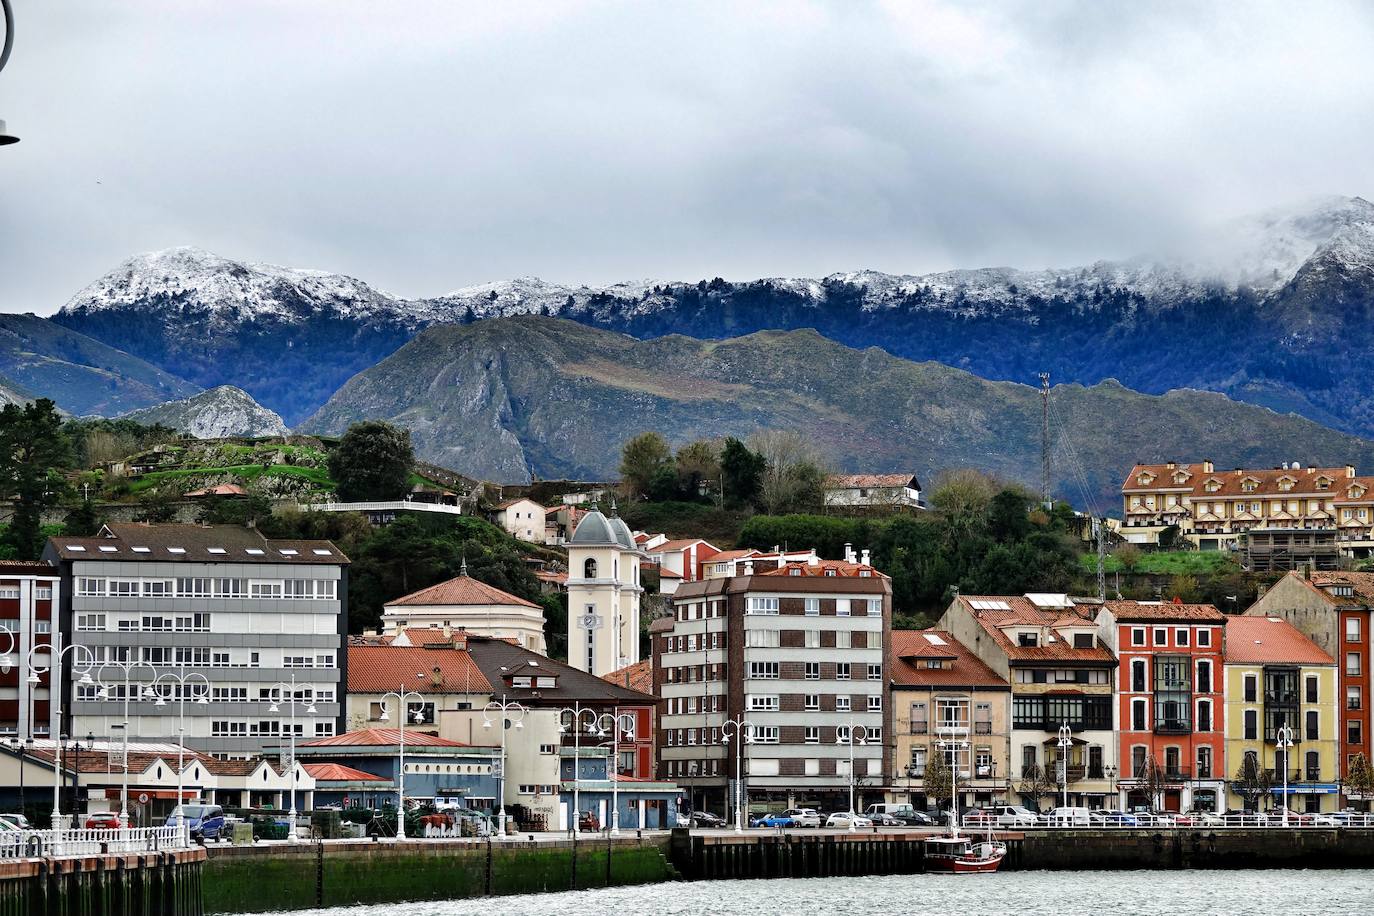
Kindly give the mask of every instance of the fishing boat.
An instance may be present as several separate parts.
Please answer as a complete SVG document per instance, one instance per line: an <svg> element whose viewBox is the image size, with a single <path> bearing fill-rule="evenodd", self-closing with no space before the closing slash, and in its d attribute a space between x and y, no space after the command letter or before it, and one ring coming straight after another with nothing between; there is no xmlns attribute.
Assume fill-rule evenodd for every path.
<svg viewBox="0 0 1374 916"><path fill-rule="evenodd" d="M925 867L927 872L960 874L996 872L1008 849L1005 843L991 839L979 840L968 836L955 835L929 836L925 841Z"/></svg>

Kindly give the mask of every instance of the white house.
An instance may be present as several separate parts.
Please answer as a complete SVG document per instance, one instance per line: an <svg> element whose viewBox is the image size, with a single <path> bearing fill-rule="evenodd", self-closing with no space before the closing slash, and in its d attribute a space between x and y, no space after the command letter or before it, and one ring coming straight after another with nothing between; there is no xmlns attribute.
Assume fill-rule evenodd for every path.
<svg viewBox="0 0 1374 916"><path fill-rule="evenodd" d="M848 507L899 507L923 508L919 481L914 475L905 473L881 474L833 475L826 479L824 490L825 506Z"/></svg>
<svg viewBox="0 0 1374 916"><path fill-rule="evenodd" d="M491 520L509 533L512 537L532 543L545 543L546 507L536 501L525 498L517 498L503 501L497 505L491 514Z"/></svg>

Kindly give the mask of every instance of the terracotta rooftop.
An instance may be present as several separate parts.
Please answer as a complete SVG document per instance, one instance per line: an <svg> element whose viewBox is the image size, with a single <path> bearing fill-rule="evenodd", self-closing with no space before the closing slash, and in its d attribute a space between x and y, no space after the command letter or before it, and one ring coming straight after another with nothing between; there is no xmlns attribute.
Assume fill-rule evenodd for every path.
<svg viewBox="0 0 1374 916"><path fill-rule="evenodd" d="M1166 602L1124 601L1109 601L1105 604L1111 611L1118 622L1163 622L1184 621L1221 623L1226 620L1226 616L1211 604L1190 604Z"/></svg>
<svg viewBox="0 0 1374 916"><path fill-rule="evenodd" d="M403 683L406 688L423 694L440 693L489 693L491 685L468 651L453 648L431 649L420 646L369 645L349 645L348 650L348 692L353 693L383 693L397 690ZM437 632L442 638L442 631L419 630L420 633Z"/></svg>
<svg viewBox="0 0 1374 916"><path fill-rule="evenodd" d="M400 742L400 731L396 728L368 728L301 743L300 747L381 747L398 746ZM469 747L473 746L417 731L406 729L405 740L407 747L417 746L434 747Z"/></svg>
<svg viewBox="0 0 1374 916"><path fill-rule="evenodd" d="M761 571L755 566L755 575L770 576L820 576L889 578L868 564L829 560L818 560L815 564L804 562L789 562L781 567L774 567Z"/></svg>
<svg viewBox="0 0 1374 916"><path fill-rule="evenodd" d="M193 498L215 496L245 497L249 495L247 490L242 485L226 483L187 492L183 495L187 498Z"/></svg>
<svg viewBox="0 0 1374 916"><path fill-rule="evenodd" d="M1353 475L1347 467L1302 467L1255 469L1225 469L1214 466L1212 471L1207 471L1202 463L1176 464L1172 469L1166 464L1134 465L1121 487L1124 494L1169 490L1202 498L1235 496L1260 497L1276 496L1291 497L1322 494L1338 495ZM1209 492L1207 485L1208 480L1215 480L1218 486ZM1286 478L1291 479L1291 486L1285 490L1280 483ZM1249 478L1254 487L1247 491L1242 484ZM1142 473L1152 478L1148 483L1140 483ZM1328 482L1325 488L1318 486L1322 478Z"/></svg>
<svg viewBox="0 0 1374 916"><path fill-rule="evenodd" d="M379 782L387 783L391 781L382 777L336 763L303 763L303 769L313 778L317 781L352 782Z"/></svg>
<svg viewBox="0 0 1374 916"><path fill-rule="evenodd" d="M1330 656L1284 619L1259 616L1233 616L1227 618L1225 630L1226 643L1225 652L1227 664L1296 664L1331 665L1335 663Z"/></svg>
<svg viewBox="0 0 1374 916"><path fill-rule="evenodd" d="M670 540L651 548L647 548L648 552L653 553L662 553L683 550L695 544L701 544L709 548L714 551L717 550L714 546L700 538L693 538L689 539L680 539Z"/></svg>
<svg viewBox="0 0 1374 916"><path fill-rule="evenodd" d="M1326 599L1335 604L1347 604L1357 602L1374 607L1374 573L1368 572L1324 571L1313 571L1307 581L1319 590ZM1327 588L1335 585L1347 585L1352 587L1354 596L1342 598L1334 595ZM1293 572L1289 576L1304 578L1301 573Z"/></svg>
<svg viewBox="0 0 1374 916"><path fill-rule="evenodd" d="M602 679L610 683L648 694L653 694L652 672L651 661L647 659L602 676Z"/></svg>
<svg viewBox="0 0 1374 916"><path fill-rule="evenodd" d="M934 629L922 630L892 630L890 663L891 677L894 686L958 686L997 689L1010 689L1007 681L999 676L947 632ZM938 659L947 663L949 667L929 668L923 663L931 659Z"/></svg>
<svg viewBox="0 0 1374 916"><path fill-rule="evenodd" d="M889 473L880 474L832 475L826 479L825 484L826 488L877 488L920 487L914 474L906 473Z"/></svg>
<svg viewBox="0 0 1374 916"><path fill-rule="evenodd" d="M503 591L466 575L461 575L454 578L386 602L384 607L403 606L519 606L540 609L539 605Z"/></svg>
<svg viewBox="0 0 1374 916"><path fill-rule="evenodd" d="M1072 625L1095 629L1094 617L1098 609L1097 605L1041 607L1026 596L982 596L960 595L956 600L971 614L1013 663L1071 661L1081 663L1116 663L1116 658L1094 637L1092 648L1075 648L1072 640L1052 631L1057 627ZM1015 625L1040 629L1042 636L1047 627L1054 639L1039 638L1037 646L1023 646L1003 632L1002 627Z"/></svg>

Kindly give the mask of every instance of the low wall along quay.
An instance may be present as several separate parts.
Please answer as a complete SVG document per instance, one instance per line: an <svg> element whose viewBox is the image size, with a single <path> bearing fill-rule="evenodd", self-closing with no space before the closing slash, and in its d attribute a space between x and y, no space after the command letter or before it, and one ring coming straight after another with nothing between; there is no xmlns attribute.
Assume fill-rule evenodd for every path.
<svg viewBox="0 0 1374 916"><path fill-rule="evenodd" d="M64 857L15 859L0 862L0 916L202 916L201 868L207 853L199 848L176 851Z"/></svg>

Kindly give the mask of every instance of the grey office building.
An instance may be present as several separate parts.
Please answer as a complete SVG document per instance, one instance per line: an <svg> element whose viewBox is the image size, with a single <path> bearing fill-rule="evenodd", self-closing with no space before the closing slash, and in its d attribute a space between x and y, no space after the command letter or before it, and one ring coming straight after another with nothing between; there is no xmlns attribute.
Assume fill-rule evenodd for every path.
<svg viewBox="0 0 1374 916"><path fill-rule="evenodd" d="M193 677L185 708L185 745L227 758L276 751L289 741L292 704L280 701L277 713L269 710L275 700L286 700L291 691L275 685L295 683L297 740L328 736L342 731L345 705L348 559L329 541L273 540L250 527L111 523L94 538L50 538L44 557L61 570L60 627L65 642L89 649L69 653L63 719L65 734L119 740L124 719L126 678L137 683L128 691L129 741L174 742L178 739L179 687L165 679L159 686L165 705L146 697L143 687L158 674L203 675L210 685L210 704L193 704L205 683ZM89 660L97 685L81 685L81 667ZM122 666L136 663L141 663L127 674Z"/></svg>

